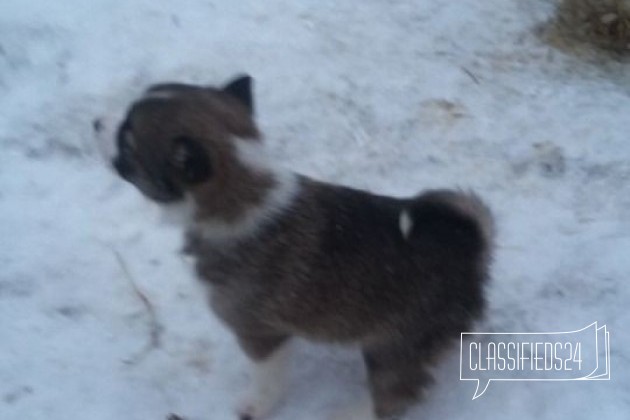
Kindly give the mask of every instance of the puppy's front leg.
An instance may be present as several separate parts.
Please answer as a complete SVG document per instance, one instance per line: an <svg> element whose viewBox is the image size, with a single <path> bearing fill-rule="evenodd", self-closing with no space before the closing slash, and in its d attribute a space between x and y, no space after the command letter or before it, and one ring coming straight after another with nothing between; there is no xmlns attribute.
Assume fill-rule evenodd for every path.
<svg viewBox="0 0 630 420"><path fill-rule="evenodd" d="M287 390L289 349L286 336L262 336L238 335L238 342L253 363L253 376L248 390L237 409L240 420L258 420L266 417L275 409Z"/></svg>

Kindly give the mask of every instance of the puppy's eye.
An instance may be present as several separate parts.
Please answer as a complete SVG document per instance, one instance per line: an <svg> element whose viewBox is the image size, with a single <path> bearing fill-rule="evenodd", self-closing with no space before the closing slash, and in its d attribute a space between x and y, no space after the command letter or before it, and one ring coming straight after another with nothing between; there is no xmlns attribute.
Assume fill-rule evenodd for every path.
<svg viewBox="0 0 630 420"><path fill-rule="evenodd" d="M176 146L171 157L171 164L176 168L184 171L190 158L190 150L186 147L181 144ZM176 142L182 141L181 139L177 139Z"/></svg>
<svg viewBox="0 0 630 420"><path fill-rule="evenodd" d="M206 150L199 141L185 136L181 136L175 138L172 142L172 148L169 159L169 163L172 168L179 179L186 184L192 185L204 182L210 178L212 172L210 159Z"/></svg>
<svg viewBox="0 0 630 420"><path fill-rule="evenodd" d="M133 134L130 130L128 130L122 133L121 144L121 148L124 152L132 154L136 152L137 146L136 140Z"/></svg>
<svg viewBox="0 0 630 420"><path fill-rule="evenodd" d="M118 129L117 140L119 151L122 155L126 155L128 156L132 155L136 152L137 144L135 137L131 128L130 122L126 119Z"/></svg>

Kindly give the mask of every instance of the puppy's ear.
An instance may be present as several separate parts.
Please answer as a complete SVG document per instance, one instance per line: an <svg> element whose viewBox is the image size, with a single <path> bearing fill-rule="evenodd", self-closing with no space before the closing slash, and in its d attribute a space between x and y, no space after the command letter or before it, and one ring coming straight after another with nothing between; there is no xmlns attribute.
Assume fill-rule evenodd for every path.
<svg viewBox="0 0 630 420"><path fill-rule="evenodd" d="M248 75L242 75L229 82L222 90L240 101L249 111L250 115L254 115L254 107L252 89L253 79Z"/></svg>
<svg viewBox="0 0 630 420"><path fill-rule="evenodd" d="M169 158L169 165L177 178L186 185L193 185L202 183L208 180L212 174L211 162L207 152L199 142L189 137L182 136L174 139L172 145L172 149Z"/></svg>

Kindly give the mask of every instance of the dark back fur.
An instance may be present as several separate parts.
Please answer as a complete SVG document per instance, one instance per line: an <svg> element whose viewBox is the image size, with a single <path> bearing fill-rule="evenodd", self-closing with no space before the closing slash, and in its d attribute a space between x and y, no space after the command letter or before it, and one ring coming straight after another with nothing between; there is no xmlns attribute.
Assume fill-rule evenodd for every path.
<svg viewBox="0 0 630 420"><path fill-rule="evenodd" d="M457 209L438 193L427 193L412 199L395 199L301 178L302 191L282 216L264 226L255 236L228 244L214 245L193 232L189 233L189 249L197 258L200 277L213 285L213 306L220 316L236 329L265 330L301 335L313 339L339 342L390 339L394 336L421 336L426 333L452 336L468 329L472 320L481 314L484 306L483 285L487 272L489 246L477 221ZM414 223L408 237L404 238L399 227L400 213L407 208Z"/></svg>

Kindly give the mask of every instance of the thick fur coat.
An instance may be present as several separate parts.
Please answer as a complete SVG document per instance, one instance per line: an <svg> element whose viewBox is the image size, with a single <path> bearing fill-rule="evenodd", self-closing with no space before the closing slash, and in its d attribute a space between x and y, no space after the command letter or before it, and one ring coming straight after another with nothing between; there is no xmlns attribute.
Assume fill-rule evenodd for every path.
<svg viewBox="0 0 630 420"><path fill-rule="evenodd" d="M155 85L131 107L118 132L118 155L113 163L121 176L138 187L145 195L169 208L177 206L190 217L186 227L186 252L194 257L199 278L208 285L211 308L233 331L242 349L255 363L260 374L254 389L238 412L243 420L266 417L281 398L284 375L280 356L287 341L294 335L317 341L360 344L370 380L374 417L385 418L400 414L416 400L429 379L427 368L448 342L468 330L484 309L484 289L492 253L493 225L489 210L475 194L446 190L428 191L407 199L387 197L278 171L271 162L265 162L261 137L254 122L250 79L243 76L221 89L177 84Z"/></svg>

